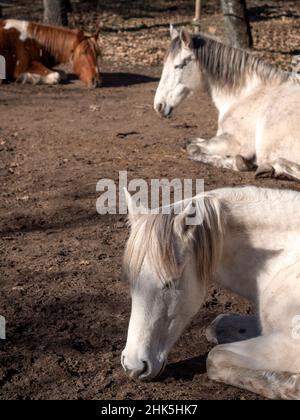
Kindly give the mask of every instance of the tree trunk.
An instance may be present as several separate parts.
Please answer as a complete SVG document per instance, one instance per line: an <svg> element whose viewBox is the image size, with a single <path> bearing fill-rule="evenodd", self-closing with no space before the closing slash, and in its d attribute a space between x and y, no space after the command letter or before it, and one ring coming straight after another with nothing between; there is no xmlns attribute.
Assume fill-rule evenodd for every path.
<svg viewBox="0 0 300 420"><path fill-rule="evenodd" d="M71 10L70 0L43 0L44 4L44 23L61 26L68 26L68 14Z"/></svg>
<svg viewBox="0 0 300 420"><path fill-rule="evenodd" d="M247 9L246 0L221 0L221 3L224 17L225 29L225 33L227 40L229 44L235 47L244 48L249 48L253 47L253 41L249 19L247 13Z"/></svg>

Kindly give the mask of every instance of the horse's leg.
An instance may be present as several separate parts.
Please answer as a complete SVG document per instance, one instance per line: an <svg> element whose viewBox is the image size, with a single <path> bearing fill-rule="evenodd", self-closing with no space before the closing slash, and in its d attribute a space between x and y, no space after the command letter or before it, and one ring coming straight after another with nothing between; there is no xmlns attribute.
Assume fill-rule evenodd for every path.
<svg viewBox="0 0 300 420"><path fill-rule="evenodd" d="M231 135L223 134L218 136L214 137L209 140L207 140L200 138L196 138L189 140L186 144L186 148L187 152L191 158L196 158L200 154L207 154L223 156L232 156L239 153L240 148Z"/></svg>
<svg viewBox="0 0 300 420"><path fill-rule="evenodd" d="M40 75L29 73L31 72L24 72L26 73L22 73L17 77L16 81L17 83L26 84L31 84L36 85L41 84L41 79L42 79Z"/></svg>
<svg viewBox="0 0 300 420"><path fill-rule="evenodd" d="M218 168L222 168L229 169L240 172L245 172L250 171L254 169L254 165L250 161L246 161L241 155L223 157L223 156L203 154L197 154L197 156L191 157L190 153L188 158L194 160L204 163L210 164Z"/></svg>
<svg viewBox="0 0 300 420"><path fill-rule="evenodd" d="M252 158L247 158L240 155L241 148L240 144L231 136L226 134L222 134L209 140L200 139L200 138L190 140L186 145L187 154L189 159L195 160L204 163L208 163L220 168L232 169L236 171L250 171L254 169L254 166L252 162Z"/></svg>
<svg viewBox="0 0 300 420"><path fill-rule="evenodd" d="M32 61L27 71L19 75L17 81L22 83L39 84L47 84L52 85L57 84L61 81L60 73L52 71L46 67L41 63L37 61Z"/></svg>
<svg viewBox="0 0 300 420"><path fill-rule="evenodd" d="M30 55L26 48L24 46L22 50L21 49L22 54L18 58L16 67L14 73L14 75L16 82L23 84L39 84L41 81L41 76L38 74L34 74L34 72L32 72L31 65L31 60Z"/></svg>
<svg viewBox="0 0 300 420"><path fill-rule="evenodd" d="M216 381L221 382L250 391L271 399L300 399L300 381L299 364L300 344L296 341L293 342L292 338L282 334L276 334L268 336L264 336L241 342L216 346L209 354L207 362L207 369L209 378Z"/></svg>
<svg viewBox="0 0 300 420"><path fill-rule="evenodd" d="M60 83L61 78L59 73L51 70L38 61L33 61L31 64L29 71L30 73L37 74L41 76L41 83L43 84L47 84L51 85Z"/></svg>
<svg viewBox="0 0 300 420"><path fill-rule="evenodd" d="M206 337L209 342L216 344L224 344L241 341L257 337L261 334L261 330L259 321L257 316L245 316L224 314L218 316L206 330Z"/></svg>
<svg viewBox="0 0 300 420"><path fill-rule="evenodd" d="M300 181L300 165L282 158L279 158L269 163L259 165L256 173L256 177L259 178L271 177L278 178L286 178L298 181Z"/></svg>

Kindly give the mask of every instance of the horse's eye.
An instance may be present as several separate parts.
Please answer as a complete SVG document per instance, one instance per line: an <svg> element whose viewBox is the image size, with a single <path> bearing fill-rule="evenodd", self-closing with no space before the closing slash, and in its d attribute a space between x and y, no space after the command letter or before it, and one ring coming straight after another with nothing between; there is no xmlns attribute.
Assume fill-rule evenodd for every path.
<svg viewBox="0 0 300 420"><path fill-rule="evenodd" d="M187 58L183 60L183 62L175 66L175 69L182 69L188 65L189 63L193 61L193 58L191 57L187 57Z"/></svg>
<svg viewBox="0 0 300 420"><path fill-rule="evenodd" d="M162 291L168 294L168 292L179 292L180 290L180 281L181 280L178 279L170 281L163 286Z"/></svg>
<svg viewBox="0 0 300 420"><path fill-rule="evenodd" d="M175 69L183 69L184 67L184 63L180 63L182 64L175 65Z"/></svg>

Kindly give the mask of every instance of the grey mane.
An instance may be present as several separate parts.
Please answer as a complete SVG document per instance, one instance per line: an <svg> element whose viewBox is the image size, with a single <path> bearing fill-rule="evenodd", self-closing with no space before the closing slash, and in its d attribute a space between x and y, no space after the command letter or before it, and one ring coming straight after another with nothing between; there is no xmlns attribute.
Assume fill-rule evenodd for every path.
<svg viewBox="0 0 300 420"><path fill-rule="evenodd" d="M182 237L177 235L174 229L174 225L176 216L174 207L170 208L170 214L154 214L140 215L138 219L131 228L131 234L128 240L126 247L123 264L123 272L125 276L133 282L137 279L142 267L144 261L147 255L150 265L156 273L158 279L164 284L171 284L180 277L182 268L182 250L178 249L178 242L182 245L179 248L184 248L183 243L189 243L188 249L194 256L197 266L199 279L203 281L207 280L213 276L221 254L223 234L219 203L215 198L208 194L198 201L198 209L201 213L203 218L203 222L186 230Z"/></svg>
<svg viewBox="0 0 300 420"><path fill-rule="evenodd" d="M210 82L216 87L233 89L235 90L243 87L248 77L254 75L260 78L266 84L281 84L295 79L291 74L263 61L263 60L252 55L245 50L238 49L224 44L206 36L201 34L192 34L191 39L190 48L194 53L199 63L201 69L205 70L207 76ZM178 37L172 41L167 54L175 57L181 49L181 39Z"/></svg>

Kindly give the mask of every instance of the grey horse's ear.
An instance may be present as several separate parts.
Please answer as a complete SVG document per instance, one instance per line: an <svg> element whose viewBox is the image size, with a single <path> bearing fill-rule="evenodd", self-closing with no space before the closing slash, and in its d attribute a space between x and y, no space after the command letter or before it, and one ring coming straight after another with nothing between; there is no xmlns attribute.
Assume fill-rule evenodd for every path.
<svg viewBox="0 0 300 420"><path fill-rule="evenodd" d="M138 220L141 214L147 214L150 212L146 208L141 205L140 204L137 208L136 203L126 188L123 189L127 206L128 210L128 220L130 224L131 225Z"/></svg>
<svg viewBox="0 0 300 420"><path fill-rule="evenodd" d="M174 28L173 24L170 24L170 34L171 40L173 40L178 37L179 37L179 33L175 27Z"/></svg>
<svg viewBox="0 0 300 420"><path fill-rule="evenodd" d="M190 220L197 220L195 218L197 214L197 204L193 201L191 201L181 213L176 216L174 222L173 226L174 232L181 240L187 241L192 238L192 234L194 231L197 224L195 223L190 223Z"/></svg>
<svg viewBox="0 0 300 420"><path fill-rule="evenodd" d="M180 33L180 37L183 47L188 48L190 47L191 39L191 37L188 31L184 28L182 28Z"/></svg>

